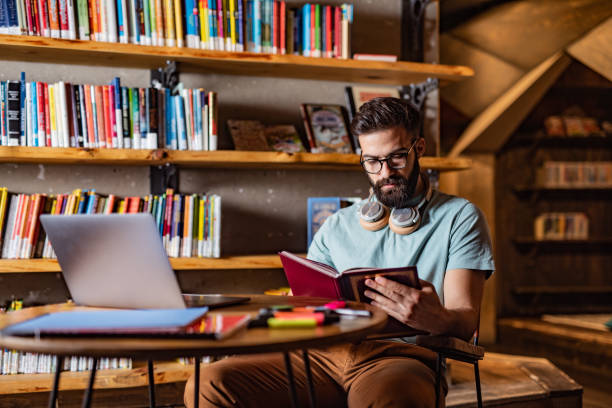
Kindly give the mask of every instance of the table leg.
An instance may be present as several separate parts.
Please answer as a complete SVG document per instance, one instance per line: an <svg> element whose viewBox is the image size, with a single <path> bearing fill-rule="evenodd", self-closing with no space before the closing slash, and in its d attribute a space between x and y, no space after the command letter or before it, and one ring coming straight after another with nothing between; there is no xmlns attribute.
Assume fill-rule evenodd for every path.
<svg viewBox="0 0 612 408"><path fill-rule="evenodd" d="M199 397L200 375L200 357L196 357L195 359L194 370L195 368L194 377L194 408L199 408Z"/></svg>
<svg viewBox="0 0 612 408"><path fill-rule="evenodd" d="M148 360L148 381L150 408L155 408L156 405L155 400L155 392L154 371L154 367L153 362L152 360Z"/></svg>
<svg viewBox="0 0 612 408"><path fill-rule="evenodd" d="M93 358L93 366L90 375L89 380L88 387L85 393L82 403L82 408L89 408L91 404L91 400L93 391L93 386L97 369L98 358Z"/></svg>
<svg viewBox="0 0 612 408"><path fill-rule="evenodd" d="M287 373L289 385L289 392L291 400L291 404L292 408L297 408L298 406L297 396L294 377L289 354L288 352L284 352L284 357Z"/></svg>
<svg viewBox="0 0 612 408"><path fill-rule="evenodd" d="M60 374L62 370L64 360L64 356L57 356L57 364L54 377L53 388L50 395L48 406L48 408L56 408L56 403L59 386Z"/></svg>
<svg viewBox="0 0 612 408"><path fill-rule="evenodd" d="M305 348L303 351L303 357L308 385L309 396L310 406L311 408L315 408L316 404L314 385L312 377L308 352Z"/></svg>

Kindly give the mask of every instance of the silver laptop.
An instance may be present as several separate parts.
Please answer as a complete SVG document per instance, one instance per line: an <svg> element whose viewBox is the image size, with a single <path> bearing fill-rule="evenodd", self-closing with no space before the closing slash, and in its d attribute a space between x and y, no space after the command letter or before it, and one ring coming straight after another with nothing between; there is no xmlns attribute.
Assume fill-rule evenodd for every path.
<svg viewBox="0 0 612 408"><path fill-rule="evenodd" d="M41 215L40 219L58 259L65 282L75 303L88 306L127 308L148 308L161 309L203 306L216 307L245 302L250 298L216 295L182 294L161 240L157 226L152 216L146 213L139 214L51 215Z"/></svg>

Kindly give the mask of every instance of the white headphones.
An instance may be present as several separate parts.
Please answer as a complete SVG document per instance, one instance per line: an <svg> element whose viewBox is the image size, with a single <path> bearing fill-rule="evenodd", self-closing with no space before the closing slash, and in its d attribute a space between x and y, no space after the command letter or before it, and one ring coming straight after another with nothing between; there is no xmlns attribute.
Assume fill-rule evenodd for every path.
<svg viewBox="0 0 612 408"><path fill-rule="evenodd" d="M359 209L360 225L365 229L371 231L377 231L388 225L391 230L400 235L406 235L411 233L418 229L421 221L421 212L430 200L433 193L431 185L427 176L421 177L425 183L426 192L416 206L398 209L394 208L390 209L376 200L372 190L367 202Z"/></svg>

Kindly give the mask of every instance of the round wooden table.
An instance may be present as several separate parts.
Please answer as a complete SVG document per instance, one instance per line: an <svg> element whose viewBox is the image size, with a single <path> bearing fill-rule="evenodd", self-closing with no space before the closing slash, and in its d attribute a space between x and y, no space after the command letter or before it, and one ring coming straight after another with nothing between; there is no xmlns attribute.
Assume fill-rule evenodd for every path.
<svg viewBox="0 0 612 408"><path fill-rule="evenodd" d="M45 337L41 338L10 336L2 335L1 330L6 326L48 313L75 310L92 310L90 308L68 304L62 304L34 307L0 315L0 347L28 352L51 354L59 356L55 374L54 385L50 397L49 406L54 408L63 356L79 356L92 357L94 361L88 388L85 392L83 407L90 405L93 382L95 378L97 359L101 357L122 357L149 360L150 403L154 407L153 370L153 360L163 360L181 357L196 357L195 371L196 389L195 400L198 404L199 368L199 357L276 352L283 352L290 386L291 401L297 406L295 386L288 352L294 350L303 350L309 387L311 405L314 406L314 390L312 384L307 349L320 348L339 343L360 341L368 335L382 329L387 321L387 315L383 311L364 304L349 302L347 307L370 310L371 316L367 318L343 319L338 323L310 328L286 329L253 328L240 331L223 340L178 338L112 337ZM330 299L292 296L288 297L257 295L247 295L251 300L247 303L213 310L208 313L237 314L250 314L255 317L261 308L282 304L289 304L295 306L316 306L326 304Z"/></svg>

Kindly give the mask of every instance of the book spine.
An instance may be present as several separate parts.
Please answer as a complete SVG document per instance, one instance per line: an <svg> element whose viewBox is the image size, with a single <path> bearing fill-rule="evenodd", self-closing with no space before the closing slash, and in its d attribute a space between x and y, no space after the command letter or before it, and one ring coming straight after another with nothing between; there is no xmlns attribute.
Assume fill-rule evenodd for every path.
<svg viewBox="0 0 612 408"><path fill-rule="evenodd" d="M147 96L147 88L139 88L139 127L141 139L140 144L141 149L148 149L148 128L149 102Z"/></svg>
<svg viewBox="0 0 612 408"><path fill-rule="evenodd" d="M222 0L216 0L217 24L217 50L225 50L225 27L223 11L223 4Z"/></svg>
<svg viewBox="0 0 612 408"><path fill-rule="evenodd" d="M111 93L114 103L114 113L113 120L114 130L113 135L117 140L116 144L118 148L124 148L123 119L121 97L122 96L121 91L120 78L116 76L113 80L113 85L111 85Z"/></svg>
<svg viewBox="0 0 612 408"><path fill-rule="evenodd" d="M176 34L176 43L177 47L183 47L184 45L183 21L182 18L183 14L180 0L174 0L174 7L176 19L175 18Z"/></svg>
<svg viewBox="0 0 612 408"><path fill-rule="evenodd" d="M260 53L263 51L262 48L262 0L253 0L253 30L254 52Z"/></svg>
<svg viewBox="0 0 612 408"><path fill-rule="evenodd" d="M131 128L130 123L130 114L128 92L128 88L121 85L121 109L122 127L123 147L127 149L132 148L131 141L130 132Z"/></svg>
<svg viewBox="0 0 612 408"><path fill-rule="evenodd" d="M78 142L78 126L76 114L76 102L74 96L74 86L69 83L65 83L65 95L66 103L65 108L67 115L68 120L67 123L67 128L69 132L69 139L70 147L79 147Z"/></svg>
<svg viewBox="0 0 612 408"><path fill-rule="evenodd" d="M157 38L157 46L166 46L165 40L164 23L164 7L163 0L155 0L155 18Z"/></svg>
<svg viewBox="0 0 612 408"><path fill-rule="evenodd" d="M279 1L273 0L271 2L272 11L271 28L272 47L271 51L274 55L280 53L280 49L279 42L280 44L279 17Z"/></svg>
<svg viewBox="0 0 612 408"><path fill-rule="evenodd" d="M130 98L132 102L131 105L131 116L133 132L132 133L133 137L132 142L133 148L138 149L145 148L141 146L141 141L140 116L140 111L139 94L140 96L139 88L131 88L132 94Z"/></svg>
<svg viewBox="0 0 612 408"><path fill-rule="evenodd" d="M75 11L74 0L66 0L66 9L68 25L68 39L77 39L77 29L75 19Z"/></svg>
<svg viewBox="0 0 612 408"><path fill-rule="evenodd" d="M311 56L310 49L311 51L310 36L310 29L311 19L310 15L311 13L311 9L310 4L305 4L302 9L302 15L301 13L302 23L302 55L307 56L307 57Z"/></svg>
<svg viewBox="0 0 612 408"><path fill-rule="evenodd" d="M7 102L6 85L6 81L0 80L0 146L8 146L8 133L6 120ZM1 240L1 234L0 237Z"/></svg>
<svg viewBox="0 0 612 408"><path fill-rule="evenodd" d="M148 136L149 148L154 149L158 148L158 118L159 112L158 105L157 90L154 88L147 88L149 93L149 105Z"/></svg>
<svg viewBox="0 0 612 408"><path fill-rule="evenodd" d="M106 89L108 94L107 98L108 106L107 113L108 111L109 125L109 132L111 139L112 148L120 148L119 142L119 138L117 132L116 108L115 93L115 85L109 85Z"/></svg>
<svg viewBox="0 0 612 408"><path fill-rule="evenodd" d="M156 0L146 0L149 4L149 17L150 21L149 24L150 28L151 44L154 46L158 46L158 36L157 32L156 13L157 13L156 8Z"/></svg>
<svg viewBox="0 0 612 408"><path fill-rule="evenodd" d="M217 116L218 118L217 109L217 97L216 93L211 91L208 95L209 96L208 101L209 118L208 122L209 126L209 151L217 150L218 141L218 137L217 128L218 130L217 121Z"/></svg>
<svg viewBox="0 0 612 408"><path fill-rule="evenodd" d="M41 35L46 37L50 37L50 32L49 21L47 1L45 0L38 0L37 4L38 4L39 15L41 30Z"/></svg>
<svg viewBox="0 0 612 408"><path fill-rule="evenodd" d="M165 42L167 46L172 47L176 46L175 37L174 19L174 15L173 0L163 0L164 8L164 14L165 22L164 20L165 36Z"/></svg>
<svg viewBox="0 0 612 408"><path fill-rule="evenodd" d="M237 9L236 13L237 13L236 19L237 23L237 46L236 51L241 52L246 50L245 29L245 4L244 0L237 0Z"/></svg>
<svg viewBox="0 0 612 408"><path fill-rule="evenodd" d="M287 20L286 1L282 0L280 2L279 16L280 44L280 54L283 55L287 54Z"/></svg>
<svg viewBox="0 0 612 408"><path fill-rule="evenodd" d="M13 81L9 80L7 83L7 136L8 146L20 146L21 113L21 100L20 81Z"/></svg>
<svg viewBox="0 0 612 408"><path fill-rule="evenodd" d="M37 113L36 113L38 125L38 146L45 146L47 138L46 129L46 125L45 108L46 102L45 98L44 83L38 81L36 84L37 108Z"/></svg>

